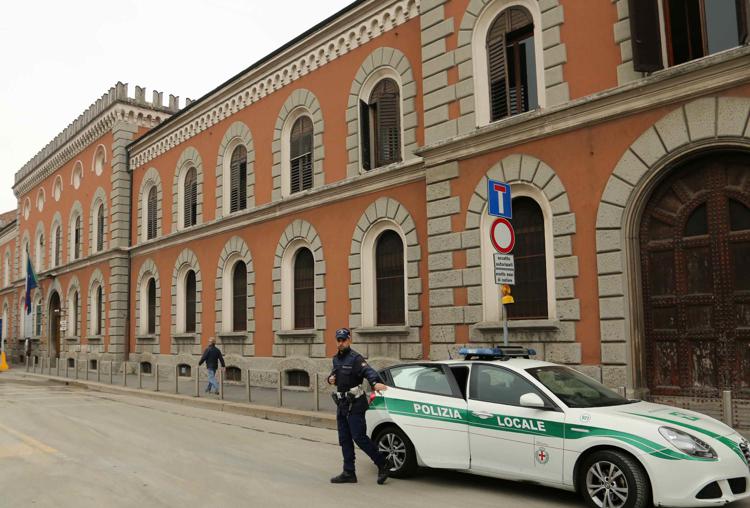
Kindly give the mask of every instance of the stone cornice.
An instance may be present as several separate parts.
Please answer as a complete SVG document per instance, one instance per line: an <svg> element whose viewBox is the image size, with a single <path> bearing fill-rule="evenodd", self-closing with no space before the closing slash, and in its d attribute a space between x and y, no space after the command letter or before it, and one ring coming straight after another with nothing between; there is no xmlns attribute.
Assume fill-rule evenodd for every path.
<svg viewBox="0 0 750 508"><path fill-rule="evenodd" d="M170 104L167 108L161 104L162 93L154 91L152 103L145 101L145 88L136 87L135 98L128 97L128 84L118 83L92 105L81 115L49 143L15 174L14 193L18 196L22 195L111 129L118 120L133 122L142 127L151 128L178 111L178 98L170 95Z"/></svg>
<svg viewBox="0 0 750 508"><path fill-rule="evenodd" d="M287 198L280 202L272 202L255 208L243 213L236 214L163 236L145 243L139 244L130 248L133 255L144 255L153 253L165 248L236 230L315 207L319 207L365 194L396 186L407 184L424 179L424 171L421 159L417 158L382 170L375 170L369 173L327 185L321 188L306 192L299 196Z"/></svg>
<svg viewBox="0 0 750 508"><path fill-rule="evenodd" d="M525 113L475 130L468 134L455 137L419 149L417 153L424 158L426 168L452 161L466 159L490 152L584 127L602 123L693 98L719 92L737 86L750 83L750 47L746 46L658 72L642 79L614 89L573 101L557 107Z"/></svg>
<svg viewBox="0 0 750 508"><path fill-rule="evenodd" d="M298 79L390 30L418 16L421 0L378 0L367 2L343 14L318 31L297 41L288 48L259 65L254 66L202 98L167 125L143 136L130 146L130 169L135 169L145 164L174 147L197 135L270 94L292 83Z"/></svg>

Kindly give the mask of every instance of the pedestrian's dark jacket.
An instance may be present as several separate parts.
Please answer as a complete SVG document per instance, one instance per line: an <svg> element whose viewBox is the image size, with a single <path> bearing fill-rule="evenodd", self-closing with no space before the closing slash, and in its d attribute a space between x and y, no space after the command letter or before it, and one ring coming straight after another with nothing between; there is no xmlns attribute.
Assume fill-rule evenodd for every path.
<svg viewBox="0 0 750 508"><path fill-rule="evenodd" d="M366 361L362 355L350 348L348 350L336 354L333 358L333 368L331 375L336 375L336 381L337 391L344 392L354 387L361 385L365 377L373 388L376 383L382 382L378 374Z"/></svg>
<svg viewBox="0 0 750 508"><path fill-rule="evenodd" d="M225 367L225 362L222 354L220 350L214 345L209 345L205 350L198 364L201 365L205 362L208 369L216 370L220 361L222 367Z"/></svg>

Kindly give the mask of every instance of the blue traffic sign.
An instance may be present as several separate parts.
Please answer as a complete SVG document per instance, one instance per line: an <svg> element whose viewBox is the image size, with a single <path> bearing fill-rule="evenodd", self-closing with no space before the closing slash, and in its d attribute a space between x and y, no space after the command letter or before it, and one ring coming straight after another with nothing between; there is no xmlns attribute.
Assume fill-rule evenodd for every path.
<svg viewBox="0 0 750 508"><path fill-rule="evenodd" d="M489 198L488 214L494 216L508 219L512 218L511 188L509 184L495 180L490 179L488 182L488 200Z"/></svg>

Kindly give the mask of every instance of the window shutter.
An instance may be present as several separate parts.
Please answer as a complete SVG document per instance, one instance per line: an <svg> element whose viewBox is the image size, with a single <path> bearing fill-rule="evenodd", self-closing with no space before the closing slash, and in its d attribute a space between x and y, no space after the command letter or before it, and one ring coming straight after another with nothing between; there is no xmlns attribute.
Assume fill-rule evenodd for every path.
<svg viewBox="0 0 750 508"><path fill-rule="evenodd" d="M296 253L294 264L294 325L295 329L310 329L314 328L314 313L315 309L314 296L314 259L310 250L306 248L302 248Z"/></svg>
<svg viewBox="0 0 750 508"><path fill-rule="evenodd" d="M81 220L79 215L75 220L74 239L74 257L77 261L81 256Z"/></svg>
<svg viewBox="0 0 750 508"><path fill-rule="evenodd" d="M405 325L404 274L404 247L400 236L391 229L383 233L377 241L376 252L376 285L377 325Z"/></svg>
<svg viewBox="0 0 750 508"><path fill-rule="evenodd" d="M313 125L311 119L305 116L298 119L292 128L290 139L290 192L294 193L312 188L313 183L312 162L313 138Z"/></svg>
<svg viewBox="0 0 750 508"><path fill-rule="evenodd" d="M246 187L247 177L246 173L247 163L247 151L245 147L241 145L234 149L232 156L230 167L230 212L235 212L246 208L246 197L247 191Z"/></svg>
<svg viewBox="0 0 750 508"><path fill-rule="evenodd" d="M371 155L370 140L371 136L370 131L370 106L365 102L360 100L360 127L361 149L361 154L362 168L366 171L368 171L372 168L371 163Z"/></svg>
<svg viewBox="0 0 750 508"><path fill-rule="evenodd" d="M370 108L375 118L375 135L376 145L375 150L376 166L382 166L401 160L400 145L400 95L398 85L392 79L384 79L376 85L370 99Z"/></svg>
<svg viewBox="0 0 750 508"><path fill-rule="evenodd" d="M104 212L104 208L103 204L98 207L97 222L97 244L96 246L97 252L102 251L104 247L104 219L105 221Z"/></svg>
<svg viewBox="0 0 750 508"><path fill-rule="evenodd" d="M102 327L103 319L103 300L102 287L98 285L96 295L96 315L94 316L95 322L95 326L94 335L101 335L103 326Z"/></svg>
<svg viewBox="0 0 750 508"><path fill-rule="evenodd" d="M750 27L750 9L747 0L735 0L737 12L739 43L742 45L750 44L749 25Z"/></svg>
<svg viewBox="0 0 750 508"><path fill-rule="evenodd" d="M195 272L191 270L186 276L185 287L186 294L185 297L185 332L190 333L196 332L196 291L196 277Z"/></svg>
<svg viewBox="0 0 750 508"><path fill-rule="evenodd" d="M664 68L662 57L660 22L658 4L656 0L629 0L629 7L630 27L634 69L638 72L652 72Z"/></svg>
<svg viewBox="0 0 750 508"><path fill-rule="evenodd" d="M54 256L55 260L55 266L59 266L61 262L61 228L62 227L58 226L55 231L55 252Z"/></svg>
<svg viewBox="0 0 750 508"><path fill-rule="evenodd" d="M148 284L148 297L147 308L148 314L147 329L147 333L152 335L155 334L156 312L156 289L155 278L150 278Z"/></svg>
<svg viewBox="0 0 750 508"><path fill-rule="evenodd" d="M147 238L148 240L156 238L157 234L157 191L154 185L149 192L147 203Z"/></svg>
<svg viewBox="0 0 750 508"><path fill-rule="evenodd" d="M490 99L491 121L495 121L508 116L508 107L506 61L505 34L507 21L505 12L498 17L493 24L488 34L487 49L490 92Z"/></svg>
<svg viewBox="0 0 750 508"><path fill-rule="evenodd" d="M234 265L232 281L233 279L232 294L233 300L232 305L233 315L233 323L232 330L235 332L243 332L247 331L247 268L245 262L239 261Z"/></svg>
<svg viewBox="0 0 750 508"><path fill-rule="evenodd" d="M73 299L73 313L74 311L73 320L73 332L74 332L73 336L78 337L79 335L79 295L78 291L75 291Z"/></svg>
<svg viewBox="0 0 750 508"><path fill-rule="evenodd" d="M195 225L197 222L197 177L195 168L191 168L186 176L184 194L184 227L189 227Z"/></svg>

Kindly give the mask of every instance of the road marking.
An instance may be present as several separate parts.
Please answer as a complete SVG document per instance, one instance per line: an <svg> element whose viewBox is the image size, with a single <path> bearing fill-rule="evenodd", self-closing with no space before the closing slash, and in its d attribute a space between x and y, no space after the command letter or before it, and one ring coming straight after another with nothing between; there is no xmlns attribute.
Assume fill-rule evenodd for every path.
<svg viewBox="0 0 750 508"><path fill-rule="evenodd" d="M9 434L14 436L29 446L35 449L44 453L53 454L59 451L37 440L32 437L15 430L4 425L0 423L0 430L4 431Z"/></svg>

